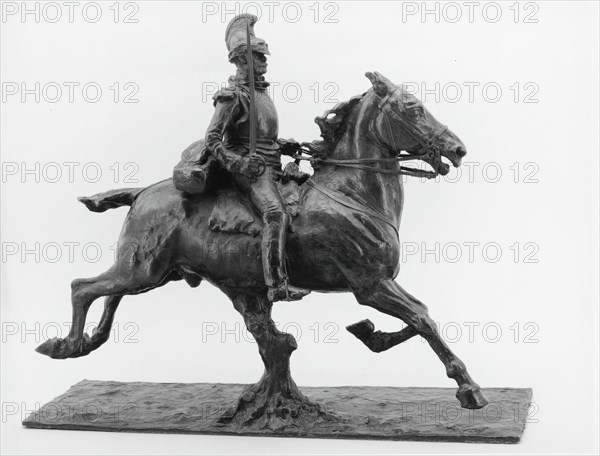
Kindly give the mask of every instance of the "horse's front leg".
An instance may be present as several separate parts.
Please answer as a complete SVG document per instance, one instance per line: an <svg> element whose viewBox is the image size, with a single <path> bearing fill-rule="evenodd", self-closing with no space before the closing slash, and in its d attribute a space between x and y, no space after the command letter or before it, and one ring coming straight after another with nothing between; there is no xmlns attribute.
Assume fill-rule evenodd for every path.
<svg viewBox="0 0 600 456"><path fill-rule="evenodd" d="M408 325L416 330L429 344L445 366L448 377L454 379L459 387L456 396L463 408L476 409L484 407L488 402L484 397L479 386L471 377L467 371L465 364L455 355L441 337L434 322L430 317L426 306L408 293L392 280L388 279L381 282L372 289L364 289L354 293L359 303L372 307L384 313L401 319Z"/></svg>
<svg viewBox="0 0 600 456"><path fill-rule="evenodd" d="M235 308L243 317L247 328L257 342L259 352L265 367L264 373L259 382L246 388L235 406L220 417L219 421L224 424L233 423L242 427L255 426L260 429L281 429L288 426L296 428L304 422L307 426L319 419L334 419L334 416L319 404L312 401L302 394L290 374L290 356L297 347L296 341L292 335L279 331L271 317L272 303L263 294L246 294L231 290L224 290L233 302Z"/></svg>

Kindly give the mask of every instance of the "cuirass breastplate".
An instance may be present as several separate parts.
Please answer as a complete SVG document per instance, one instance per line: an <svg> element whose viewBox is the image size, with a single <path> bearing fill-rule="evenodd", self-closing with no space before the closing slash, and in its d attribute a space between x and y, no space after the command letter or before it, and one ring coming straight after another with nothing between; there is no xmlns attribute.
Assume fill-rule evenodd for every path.
<svg viewBox="0 0 600 456"><path fill-rule="evenodd" d="M257 140L259 148L263 144L274 143L278 137L278 117L275 106L273 102L266 91L262 90L256 90L255 94L257 121ZM238 142L247 143L249 137L250 125L249 115L243 122L233 124L230 128L226 135L227 142L234 143Z"/></svg>

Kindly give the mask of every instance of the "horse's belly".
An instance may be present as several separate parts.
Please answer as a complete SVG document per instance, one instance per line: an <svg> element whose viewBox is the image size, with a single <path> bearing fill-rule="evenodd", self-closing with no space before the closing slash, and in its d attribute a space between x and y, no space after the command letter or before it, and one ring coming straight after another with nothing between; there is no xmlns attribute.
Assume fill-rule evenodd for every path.
<svg viewBox="0 0 600 456"><path fill-rule="evenodd" d="M184 262L194 265L194 270L208 280L217 284L254 287L264 285L264 276L262 266L261 237L238 234L231 234L212 231L207 228L201 233L196 233L192 236L186 236L186 244L181 247L185 255Z"/></svg>
<svg viewBox="0 0 600 456"><path fill-rule="evenodd" d="M213 283L226 285L256 287L264 286L264 275L262 261L261 236L253 237L245 235L236 235L216 233L211 231L204 241L194 249L188 249L203 260L202 275ZM310 288L316 291L339 291L348 289L347 283L337 267L321 256L324 250L318 249L304 248L303 239L290 234L286 247L286 268L292 285Z"/></svg>
<svg viewBox="0 0 600 456"><path fill-rule="evenodd" d="M179 248L184 254L180 259L180 263L186 264L207 280L218 285L241 287L264 287L264 275L262 263L261 237L217 232L207 229L200 233L190 233L186 236L182 236L182 244ZM344 291L348 289L347 281L335 263L320 243L325 240L320 236L315 239L315 235L300 236L296 233L289 233L286 247L286 268L292 285L310 288L316 291Z"/></svg>

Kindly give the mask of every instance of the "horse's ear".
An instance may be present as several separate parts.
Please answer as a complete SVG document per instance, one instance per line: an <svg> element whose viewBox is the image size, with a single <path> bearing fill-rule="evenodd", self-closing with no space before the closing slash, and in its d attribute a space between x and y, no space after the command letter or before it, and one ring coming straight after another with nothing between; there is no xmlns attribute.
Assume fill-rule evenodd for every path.
<svg viewBox="0 0 600 456"><path fill-rule="evenodd" d="M389 80L377 72L371 73L373 72L366 72L365 75L371 82L374 90L378 96L383 97L387 94L388 91L393 85Z"/></svg>
<svg viewBox="0 0 600 456"><path fill-rule="evenodd" d="M379 73L375 72L366 72L365 75L370 81L375 88L375 85L379 83L380 81L379 77Z"/></svg>

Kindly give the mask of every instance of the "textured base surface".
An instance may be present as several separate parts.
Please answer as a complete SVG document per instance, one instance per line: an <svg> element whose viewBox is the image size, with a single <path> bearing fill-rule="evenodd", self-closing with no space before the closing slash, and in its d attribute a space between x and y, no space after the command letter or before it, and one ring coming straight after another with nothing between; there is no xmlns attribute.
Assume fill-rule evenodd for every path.
<svg viewBox="0 0 600 456"><path fill-rule="evenodd" d="M204 383L196 384L96 381L84 380L71 387L66 393L32 413L22 424L31 428L130 432L218 434L329 438L440 441L501 443L517 443L523 432L532 395L532 389L510 388L489 388L482 390L490 404L479 410L461 409L453 388L389 387L348 386L342 387L301 387L303 393L335 414L338 418L326 420L304 420L300 417L282 417L277 426L266 428L218 423L218 418L235 405L245 385Z"/></svg>

